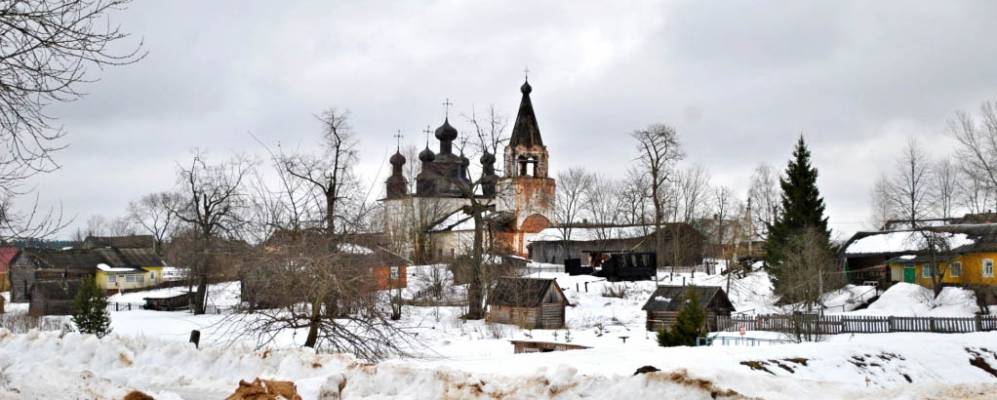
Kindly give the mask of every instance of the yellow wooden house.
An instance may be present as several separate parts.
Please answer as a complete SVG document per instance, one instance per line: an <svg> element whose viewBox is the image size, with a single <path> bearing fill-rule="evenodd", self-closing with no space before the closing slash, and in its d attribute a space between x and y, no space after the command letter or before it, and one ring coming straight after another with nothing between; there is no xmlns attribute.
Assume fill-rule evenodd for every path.
<svg viewBox="0 0 997 400"><path fill-rule="evenodd" d="M997 243L980 243L962 246L955 249L949 254L945 256L938 256L933 259L929 256L921 255L904 255L888 260L891 281L913 283L930 288L934 286L933 276L937 270L942 272L942 278L940 282L944 284L997 286L997 278L994 271L997 260Z"/></svg>
<svg viewBox="0 0 997 400"><path fill-rule="evenodd" d="M148 288L160 284L164 279L163 275L164 263L151 248L114 248L106 247L92 250L101 255L105 262L99 264L95 273L95 279L98 286L102 289L109 292L123 290Z"/></svg>

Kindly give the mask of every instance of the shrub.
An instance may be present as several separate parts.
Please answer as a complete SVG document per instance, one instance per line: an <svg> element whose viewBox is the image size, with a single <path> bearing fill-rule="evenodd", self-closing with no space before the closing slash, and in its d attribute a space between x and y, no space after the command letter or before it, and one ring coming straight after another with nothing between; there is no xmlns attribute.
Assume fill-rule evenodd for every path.
<svg viewBox="0 0 997 400"><path fill-rule="evenodd" d="M110 316L107 310L108 302L93 278L85 277L74 299L74 311L72 319L80 333L93 334L99 337L102 337L111 332L110 323Z"/></svg>
<svg viewBox="0 0 997 400"><path fill-rule="evenodd" d="M602 297L626 298L629 289L626 285L622 284L614 284L616 283L603 286L602 291Z"/></svg>
<svg viewBox="0 0 997 400"><path fill-rule="evenodd" d="M660 346L670 347L673 346L694 346L698 337L704 336L706 333L705 327L706 313L700 306L698 298L690 292L686 293L686 302L676 317L675 323L671 326L670 330L663 330L658 333L658 341Z"/></svg>

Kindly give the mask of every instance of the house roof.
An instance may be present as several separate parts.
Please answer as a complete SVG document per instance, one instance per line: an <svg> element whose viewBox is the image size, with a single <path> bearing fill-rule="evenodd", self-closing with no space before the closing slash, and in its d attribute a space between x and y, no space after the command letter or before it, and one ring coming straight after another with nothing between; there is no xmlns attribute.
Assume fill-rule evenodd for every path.
<svg viewBox="0 0 997 400"><path fill-rule="evenodd" d="M91 249L102 247L129 248L153 248L155 242L152 235L129 235L125 236L88 236L83 243L83 247Z"/></svg>
<svg viewBox="0 0 997 400"><path fill-rule="evenodd" d="M9 270L9 266L20 250L14 247L0 247L0 274Z"/></svg>
<svg viewBox="0 0 997 400"><path fill-rule="evenodd" d="M527 278L499 278L495 286L491 291L488 300L489 305L520 307L536 307L541 305L544 297L550 289L557 286L555 279Z"/></svg>
<svg viewBox="0 0 997 400"><path fill-rule="evenodd" d="M914 253L920 251L923 246L923 238L918 231L892 231L888 232L867 232L859 233L849 241L844 249L844 254L853 256L858 255L883 254ZM949 248L955 248L974 243L974 239L968 233L947 231L943 232L948 235L947 239Z"/></svg>
<svg viewBox="0 0 997 400"><path fill-rule="evenodd" d="M60 269L73 270L92 271L96 270L98 264L106 262L105 258L95 252L77 249L65 250L60 250L29 248L22 251L18 257L26 259L37 268L44 269Z"/></svg>
<svg viewBox="0 0 997 400"><path fill-rule="evenodd" d="M643 306L641 310L650 311L678 311L685 303L687 298L687 294L694 294L698 299L702 307L705 308L711 303L716 296L720 296L721 301L733 307L725 292L720 287L710 286L659 286Z"/></svg>

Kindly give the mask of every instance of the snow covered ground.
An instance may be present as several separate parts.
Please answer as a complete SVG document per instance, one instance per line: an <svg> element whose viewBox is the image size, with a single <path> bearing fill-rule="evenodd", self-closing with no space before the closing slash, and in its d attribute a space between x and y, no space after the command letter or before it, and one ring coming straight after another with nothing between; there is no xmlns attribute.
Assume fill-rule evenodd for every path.
<svg viewBox="0 0 997 400"><path fill-rule="evenodd" d="M188 344L114 335L101 340L91 336L70 333L61 338L54 332L13 335L0 329L0 399L120 398L130 390L137 389L161 399L219 399L232 392L240 379L260 377L294 381L304 399L361 398L400 399L425 398L511 399L526 398L586 398L611 399L660 398L706 399L715 398L816 399L866 398L888 399L937 398L991 398L997 387L997 378L969 361L978 359L990 366L997 365L997 354L991 349L997 334L938 335L934 334L861 335L835 338L828 343L739 348L706 347L651 348L621 346L550 353L512 354L509 344L504 355L462 360L395 360L376 365L365 364L343 355L318 354L301 348L258 351L237 347L212 347L196 350ZM634 376L632 371L648 364L663 371Z"/></svg>
<svg viewBox="0 0 997 400"><path fill-rule="evenodd" d="M979 358L983 364L997 368L997 333L846 335L831 337L822 343L682 348L661 348L645 329L641 307L655 287L655 282L611 283L593 276L570 276L540 267L530 276L556 278L572 305L566 310L566 330L524 330L513 326L458 319L464 309L456 306L405 306L400 326L411 335L410 354L370 366L343 355L318 355L301 347L305 331L289 331L265 349L256 350L254 337L245 335L243 316L224 315L192 315L187 312L128 311L112 312L112 334L103 340L71 333L60 338L58 333L0 334L0 398L119 398L132 387L164 399L222 398L233 391L239 379L270 378L294 380L306 399L317 399L324 390L338 393L339 384L345 382L344 398L714 398L874 398L992 398L997 378L969 361ZM975 300L964 291L946 289L937 299L917 286L896 285L865 310L849 311L869 295L863 286L851 286L825 295L824 301L850 313L924 315L961 315L974 312ZM779 312L767 273L758 270L730 281L730 298L739 312L764 314ZM591 349L539 354L512 354L511 339L571 342ZM662 272L658 283L728 286L727 276L688 273L672 275ZM402 296L411 300L427 290L433 266L410 267L409 286ZM238 282L212 285L209 302L223 308L238 305ZM113 296L110 301L140 303L143 297L166 297L185 290L180 288ZM648 364L664 370L658 374L633 376L634 369ZM193 328L202 331L201 351L186 342ZM445 298L461 299L464 289L454 286L446 289ZM780 339L778 333L748 332L749 338ZM624 297L607 296L609 287Z"/></svg>

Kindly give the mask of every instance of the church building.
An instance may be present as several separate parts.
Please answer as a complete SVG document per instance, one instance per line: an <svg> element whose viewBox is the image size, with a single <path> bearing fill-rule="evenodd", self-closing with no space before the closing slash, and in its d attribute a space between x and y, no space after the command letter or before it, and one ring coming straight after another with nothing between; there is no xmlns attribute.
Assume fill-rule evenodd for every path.
<svg viewBox="0 0 997 400"><path fill-rule="evenodd" d="M398 151L390 158L393 173L386 181L384 232L390 244L403 254L417 262L439 261L470 253L473 241L474 221L464 210L474 200L490 209L485 213L486 233L484 248L488 254L527 256L526 244L529 237L550 226L555 194L555 181L548 176L549 153L543 143L530 96L533 87L526 81L520 88L522 96L518 112L508 144L504 149L502 171L496 171L496 156L486 151L479 158L480 174L473 179L469 170L470 160L462 153L454 154L454 142L460 135L447 118L434 134L438 142L438 153L431 150L428 143L418 156L421 168L416 178L415 193L409 193L409 183L402 172L407 159Z"/></svg>

